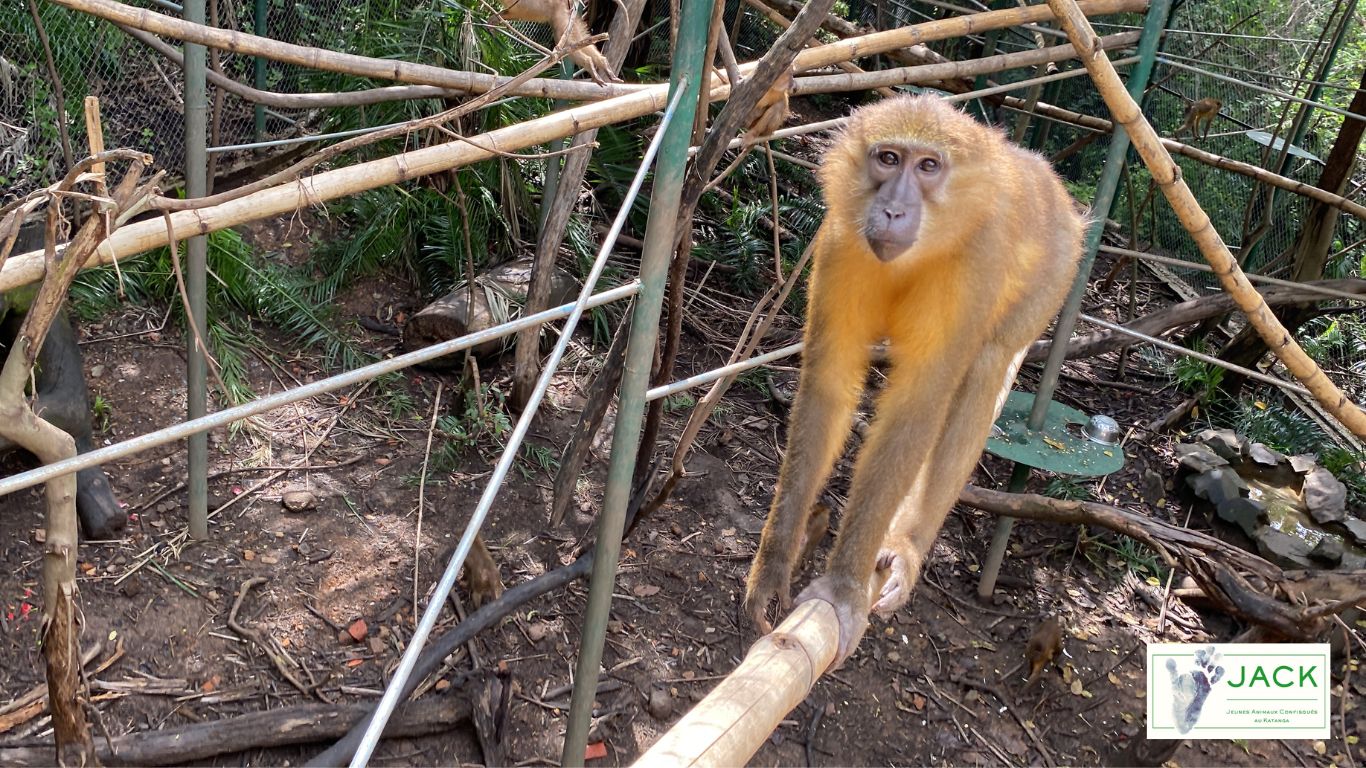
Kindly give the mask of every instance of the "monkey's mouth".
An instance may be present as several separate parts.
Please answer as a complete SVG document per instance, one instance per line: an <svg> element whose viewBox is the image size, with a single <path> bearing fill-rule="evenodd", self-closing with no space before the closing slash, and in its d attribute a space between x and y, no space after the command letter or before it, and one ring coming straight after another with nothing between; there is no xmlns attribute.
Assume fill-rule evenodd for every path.
<svg viewBox="0 0 1366 768"><path fill-rule="evenodd" d="M911 248L915 243L915 237L908 240L894 239L879 239L871 237L866 237L868 244L875 256L882 262L891 262Z"/></svg>

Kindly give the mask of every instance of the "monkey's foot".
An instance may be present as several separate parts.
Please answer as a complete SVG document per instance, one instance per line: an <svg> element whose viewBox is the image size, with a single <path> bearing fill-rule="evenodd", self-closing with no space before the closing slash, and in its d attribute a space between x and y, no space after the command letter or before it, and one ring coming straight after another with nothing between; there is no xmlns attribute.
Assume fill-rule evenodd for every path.
<svg viewBox="0 0 1366 768"><path fill-rule="evenodd" d="M825 575L810 583L798 596L797 603L813 599L827 602L834 608L839 628L839 641L836 656L830 668L837 669L851 655L868 626L868 613L865 593L866 587L841 578Z"/></svg>
<svg viewBox="0 0 1366 768"><path fill-rule="evenodd" d="M750 572L743 603L745 612L761 634L767 634L772 631L772 624L768 618L768 607L776 600L780 615L786 614L792 606L790 590L791 569L773 565L777 559L760 557Z"/></svg>
<svg viewBox="0 0 1366 768"><path fill-rule="evenodd" d="M907 602L914 586L915 576L906 557L894 550L884 549L879 553L874 579L883 581L871 610L881 618L886 619Z"/></svg>

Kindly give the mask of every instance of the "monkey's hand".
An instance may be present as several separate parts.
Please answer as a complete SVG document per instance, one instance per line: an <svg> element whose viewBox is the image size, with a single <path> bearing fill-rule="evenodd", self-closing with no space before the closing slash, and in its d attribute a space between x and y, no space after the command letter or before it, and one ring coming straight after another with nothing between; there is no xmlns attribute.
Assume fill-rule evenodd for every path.
<svg viewBox="0 0 1366 768"><path fill-rule="evenodd" d="M867 585L857 583L846 578L827 574L810 583L797 597L798 604L809 600L821 600L831 604L835 610L839 629L839 641L836 655L830 669L838 668L851 655L868 626L868 606Z"/></svg>
<svg viewBox="0 0 1366 768"><path fill-rule="evenodd" d="M872 611L877 613L879 617L885 619L905 604L908 600L915 581L915 576L908 560L903 554L891 549L884 549L879 553L874 578L874 584L881 580L881 586L878 592L878 596L872 607Z"/></svg>
<svg viewBox="0 0 1366 768"><path fill-rule="evenodd" d="M774 556L766 557L761 541L760 553L751 569L748 577L744 602L744 609L756 628L764 635L772 631L772 624L768 618L768 607L776 599L780 614L784 615L790 610L792 603L790 590L791 568L782 557Z"/></svg>

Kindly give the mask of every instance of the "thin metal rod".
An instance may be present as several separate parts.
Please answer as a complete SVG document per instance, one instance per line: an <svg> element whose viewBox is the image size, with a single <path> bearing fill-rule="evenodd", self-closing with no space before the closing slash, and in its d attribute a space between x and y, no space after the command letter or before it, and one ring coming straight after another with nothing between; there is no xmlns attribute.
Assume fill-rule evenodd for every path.
<svg viewBox="0 0 1366 768"><path fill-rule="evenodd" d="M449 354L457 352L516 333L523 329L562 318L571 314L574 305L567 304L404 354L298 387L280 392L190 421L185 422L22 473L0 479L0 496L37 485L53 478L134 455L143 451L306 399L328 393ZM596 294L587 306L594 307L633 296L640 291L639 281L633 282Z"/></svg>
<svg viewBox="0 0 1366 768"><path fill-rule="evenodd" d="M1214 79L1273 96L1277 98L1314 107L1348 118L1358 120L1366 120L1366 116L1361 115L1314 100L1302 98L1291 94L1257 85L1245 79L1241 79L1220 74L1207 69L1186 64L1173 60L1165 56L1159 56L1158 61L1171 67L1196 73Z"/></svg>
<svg viewBox="0 0 1366 768"><path fill-rule="evenodd" d="M663 149L654 180L640 271L642 289L631 319L607 480L596 532L595 553L561 761L563 767L583 766L606 631L645 408L645 397L656 348L665 283L674 248L680 203L692 130L698 110L705 51L712 13L712 0L684 0L671 70L671 92L680 105L675 120L659 133L663 138Z"/></svg>
<svg viewBox="0 0 1366 768"><path fill-rule="evenodd" d="M804 342L798 342L774 351L721 367L668 384L649 389L646 394L646 401L652 401L741 372L762 366L777 360L799 354L804 347Z"/></svg>
<svg viewBox="0 0 1366 768"><path fill-rule="evenodd" d="M1160 338L1146 334L1082 313L1078 317L1090 323L1186 356L1194 358L1223 369L1230 370L1250 378L1310 397L1314 396L1308 390L1298 384L1284 381L1252 369L1230 363L1213 356L1186 348Z"/></svg>
<svg viewBox="0 0 1366 768"><path fill-rule="evenodd" d="M1245 273L1250 282L1295 288L1331 297L1355 301L1366 301L1366 295L1352 293L1330 288L1249 273ZM1122 248L1102 245L1099 250L1103 252L1171 265L1175 267L1211 273L1215 270L1209 265L1202 262L1198 263L1176 258Z"/></svg>
<svg viewBox="0 0 1366 768"><path fill-rule="evenodd" d="M208 344L208 333L206 305L207 235L198 235L187 239L185 278L190 317L187 336L187 418L192 421L207 414L207 366L205 352L201 344ZM189 199L207 195L207 118L206 47L188 42L184 44L185 101L184 136L186 195ZM187 476L189 533L192 538L202 540L208 538L207 499L207 434L197 433L189 438ZM184 20L198 24L205 24L205 0L185 0ZM196 329L204 338L196 338Z"/></svg>
<svg viewBox="0 0 1366 768"><path fill-rule="evenodd" d="M454 586L464 561L518 454L526 433L567 349L577 324L587 307L595 285L601 275L669 126L673 121L679 100L677 94L666 110L662 123L664 127L650 144L630 188L589 272L580 293L552 351L488 481L462 536L380 701L350 762L351 768L366 766L393 712L405 694L405 686Z"/></svg>

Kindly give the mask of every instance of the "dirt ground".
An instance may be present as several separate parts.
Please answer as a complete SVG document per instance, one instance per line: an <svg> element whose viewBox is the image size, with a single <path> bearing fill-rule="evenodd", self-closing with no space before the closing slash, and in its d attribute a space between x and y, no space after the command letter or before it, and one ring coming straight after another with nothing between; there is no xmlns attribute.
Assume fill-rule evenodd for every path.
<svg viewBox="0 0 1366 768"><path fill-rule="evenodd" d="M210 434L210 508L218 510L205 543L186 540L184 446L175 443L105 467L131 515L124 537L85 544L80 558L84 643L121 656L91 675L100 729L111 735L176 727L309 702L375 702L413 631L415 594L423 605L482 490L498 447L465 453L459 470L420 481L435 395L449 408L459 380L413 370L395 386L412 398L414 412L394 418L381 387L362 387L277 410L240 429ZM994 606L973 600L977 570L996 520L992 515L961 508L952 513L911 603L888 622L875 621L851 661L821 681L753 759L755 765L1103 765L1143 732L1145 641L1228 640L1240 627L1175 601L1161 620L1113 549L1114 538L1057 525L1018 524ZM606 748L593 765L628 764L736 664L754 638L737 613L744 580L776 479L786 416L766 391L739 384L699 441L688 475L664 511L643 524L624 545L592 741ZM510 685L499 760L508 765L558 764L587 583L582 581L527 604L450 656L427 697L470 697L483 685L471 670L497 670ZM144 434L184 418L183 340L156 309L129 309L80 329L92 392L110 405L100 444ZM598 511L608 451L603 443L596 449L566 526L546 526L552 473L524 459L501 492L484 533L509 587L569 562ZM43 679L37 646L41 495L35 489L0 500L0 709ZM1179 765L1352 765L1343 740L1325 742L1187 742L1172 758ZM1059 398L1086 411L1110 413L1126 428L1147 423L1181 399L1131 356L1127 389L1066 381ZM1175 493L1161 509L1140 496L1144 469L1171 478L1170 438L1136 433L1124 471L1088 486L1099 500L1180 521L1188 510ZM556 379L529 441L556 456L566 441L601 353L582 347ZM385 741L373 764L479 764L489 760L469 722L442 735ZM324 377L315 352L274 337L252 364L251 378L261 394ZM412 288L387 278L356 286L341 304L351 318L418 308ZM1048 615L1065 625L1064 656L1030 687L1021 670L1025 640ZM0 717L0 764L4 747L48 743L47 719L37 715ZM214 765L296 764L317 753L324 744L223 754ZM257 576L266 580L242 596L236 623L272 643L297 686L228 623L242 586ZM728 350L693 335L679 376L716 366ZM307 241L279 223L255 231L258 248L288 253ZM1068 366L1075 379L1113 379L1113 357ZM294 513L281 506L282 493L309 483L318 506ZM975 482L1002 487L1010 471L998 460L984 459ZM844 500L855 438L830 489L831 500ZM393 350L396 338L355 328L377 355ZM670 446L687 412L670 413L660 451ZM483 380L504 383L508 360L485 366ZM772 375L780 385L795 386L795 372L780 365ZM448 604L438 635L459 621ZM311 452L306 470L281 471ZM1048 482L1036 472L1031 491Z"/></svg>

